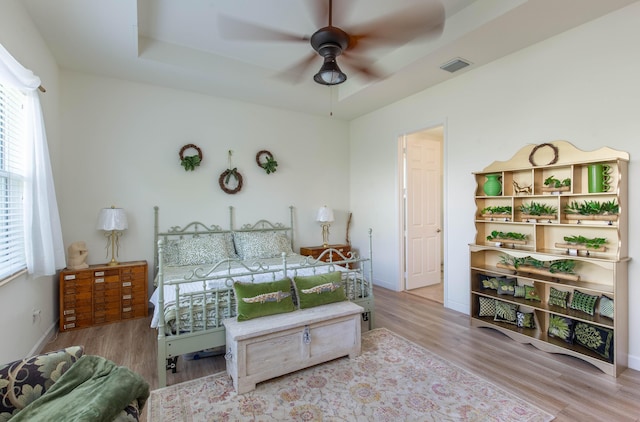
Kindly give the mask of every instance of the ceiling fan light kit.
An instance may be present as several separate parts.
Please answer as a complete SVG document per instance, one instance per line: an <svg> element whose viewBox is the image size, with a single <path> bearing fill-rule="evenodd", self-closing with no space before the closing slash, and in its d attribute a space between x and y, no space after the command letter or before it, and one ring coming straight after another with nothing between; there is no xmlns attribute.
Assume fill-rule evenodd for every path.
<svg viewBox="0 0 640 422"><path fill-rule="evenodd" d="M347 80L347 76L340 69L334 56L325 57L324 62L321 68L317 74L315 74L313 78L315 82L325 85L335 85L340 84Z"/></svg>

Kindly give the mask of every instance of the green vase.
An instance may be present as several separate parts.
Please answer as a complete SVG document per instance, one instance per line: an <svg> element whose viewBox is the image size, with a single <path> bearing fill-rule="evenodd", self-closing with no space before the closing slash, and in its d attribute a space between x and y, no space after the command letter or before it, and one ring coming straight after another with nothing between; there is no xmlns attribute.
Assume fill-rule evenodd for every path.
<svg viewBox="0 0 640 422"><path fill-rule="evenodd" d="M499 174L488 174L484 176L488 179L487 180L482 188L487 196L497 196L501 194L502 188L501 183L499 179L501 175Z"/></svg>

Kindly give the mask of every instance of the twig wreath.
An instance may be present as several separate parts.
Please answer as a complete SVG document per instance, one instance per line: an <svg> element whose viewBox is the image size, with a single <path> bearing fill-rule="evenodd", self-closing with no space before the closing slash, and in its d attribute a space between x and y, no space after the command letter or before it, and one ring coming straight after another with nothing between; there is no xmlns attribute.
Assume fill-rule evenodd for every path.
<svg viewBox="0 0 640 422"><path fill-rule="evenodd" d="M181 161L181 165L185 168L185 171L194 171L195 167L199 166L201 162L203 157L202 152L200 148L194 144L187 144L182 147L179 152L179 156ZM189 149L194 149L197 151L197 155L184 156L184 153Z"/></svg>
<svg viewBox="0 0 640 422"><path fill-rule="evenodd" d="M242 175L238 172L237 168L231 168L231 161L232 151L230 150L228 151L229 163L229 168L220 175L218 180L220 188L227 194L235 194L241 190L243 185L243 180ZM228 186L232 176L237 182L236 188L229 188Z"/></svg>
<svg viewBox="0 0 640 422"><path fill-rule="evenodd" d="M535 167L539 165L535 163L534 158L535 153L540 149L544 147L548 147L552 149L554 156L552 160L548 163L545 165L550 165L555 164L558 160L558 149L555 145L548 143L544 143L536 146L531 152L529 156L529 161L531 165Z"/></svg>
<svg viewBox="0 0 640 422"><path fill-rule="evenodd" d="M274 173L276 172L278 164L276 160L275 161L271 152L266 150L262 150L257 153L256 157L256 161L259 167L263 168L267 174ZM264 155L266 161L262 162L262 158Z"/></svg>

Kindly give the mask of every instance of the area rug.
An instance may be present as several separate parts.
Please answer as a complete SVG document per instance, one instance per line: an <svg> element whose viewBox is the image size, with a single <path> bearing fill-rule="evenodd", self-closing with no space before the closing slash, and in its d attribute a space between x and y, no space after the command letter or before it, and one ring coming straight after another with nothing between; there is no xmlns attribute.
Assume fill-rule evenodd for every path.
<svg viewBox="0 0 640 422"><path fill-rule="evenodd" d="M342 358L258 384L254 391L240 395L236 394L231 381L225 373L217 374L152 391L147 404L147 422L168 421L392 421L515 421L520 422L551 421L554 417L524 400L465 370L450 363L427 350L385 329L376 329L362 334L362 355L354 359Z"/></svg>

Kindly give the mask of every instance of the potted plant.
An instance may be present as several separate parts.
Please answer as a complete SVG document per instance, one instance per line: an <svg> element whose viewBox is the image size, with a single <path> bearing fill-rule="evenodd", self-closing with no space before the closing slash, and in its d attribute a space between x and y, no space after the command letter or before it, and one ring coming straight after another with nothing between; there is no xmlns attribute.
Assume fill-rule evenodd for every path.
<svg viewBox="0 0 640 422"><path fill-rule="evenodd" d="M490 235L486 237L487 241L501 243L512 244L516 244L523 245L527 243L527 235L525 234L514 232L507 232L497 231L493 230Z"/></svg>
<svg viewBox="0 0 640 422"><path fill-rule="evenodd" d="M605 244L608 243L607 238L587 238L583 236L577 235L572 236L564 236L563 240L567 243L557 243L554 245L558 248L567 249L581 250L585 250L588 256L590 251L603 252L606 250Z"/></svg>
<svg viewBox="0 0 640 422"><path fill-rule="evenodd" d="M579 281L580 276L575 273L576 261L563 259L545 262L541 261L529 256L520 258L507 255L502 255L499 262L495 265L499 268L509 269L518 272L522 272L547 276L562 279L574 281Z"/></svg>
<svg viewBox="0 0 640 422"><path fill-rule="evenodd" d="M489 206L482 209L480 213L483 218L492 220L492 221L496 218L504 218L505 222L510 220L512 213L512 206Z"/></svg>
<svg viewBox="0 0 640 422"><path fill-rule="evenodd" d="M568 220L602 220L611 222L617 220L619 211L619 205L615 200L601 202L593 200L581 202L573 201L567 204L564 208L565 215Z"/></svg>
<svg viewBox="0 0 640 422"><path fill-rule="evenodd" d="M571 178L566 178L562 180L556 179L553 175L544 180L545 187L541 188L543 192L556 192L569 191L571 186Z"/></svg>
<svg viewBox="0 0 640 422"><path fill-rule="evenodd" d="M533 201L528 204L522 204L520 207L520 211L522 214L522 218L526 221L530 219L544 219L553 220L557 218L557 207Z"/></svg>

